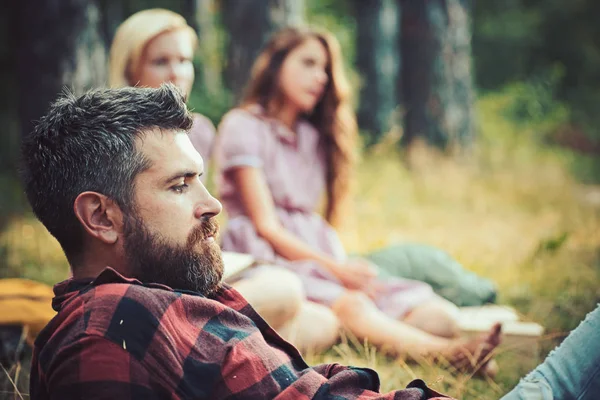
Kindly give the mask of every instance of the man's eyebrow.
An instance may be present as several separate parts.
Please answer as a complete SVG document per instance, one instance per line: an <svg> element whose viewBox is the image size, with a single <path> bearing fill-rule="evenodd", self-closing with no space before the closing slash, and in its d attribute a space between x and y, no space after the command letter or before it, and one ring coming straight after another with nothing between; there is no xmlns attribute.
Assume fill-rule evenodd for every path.
<svg viewBox="0 0 600 400"><path fill-rule="evenodd" d="M185 170L183 171L179 171L168 177L164 180L164 184L168 184L176 180L183 178L193 178L197 176L199 177L203 175L203 172L199 173L195 171L189 170Z"/></svg>

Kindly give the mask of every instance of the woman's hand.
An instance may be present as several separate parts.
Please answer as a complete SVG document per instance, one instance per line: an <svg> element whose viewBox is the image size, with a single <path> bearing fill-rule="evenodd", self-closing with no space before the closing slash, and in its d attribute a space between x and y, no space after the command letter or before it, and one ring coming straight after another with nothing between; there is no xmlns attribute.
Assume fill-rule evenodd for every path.
<svg viewBox="0 0 600 400"><path fill-rule="evenodd" d="M333 272L347 289L367 291L377 276L377 267L368 261L363 259L352 259L344 263L333 268Z"/></svg>

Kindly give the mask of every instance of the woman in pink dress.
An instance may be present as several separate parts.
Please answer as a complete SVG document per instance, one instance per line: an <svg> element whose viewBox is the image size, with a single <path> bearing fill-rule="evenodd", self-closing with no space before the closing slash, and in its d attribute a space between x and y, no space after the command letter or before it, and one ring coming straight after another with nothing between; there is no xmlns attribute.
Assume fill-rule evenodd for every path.
<svg viewBox="0 0 600 400"><path fill-rule="evenodd" d="M149 9L134 14L122 23L117 30L110 51L110 66L109 82L112 87L135 86L157 87L166 82L171 82L180 88L186 95L190 94L194 79L193 56L198 40L196 33L186 22L183 17L171 11L162 9ZM301 283L293 274L280 268L272 267L263 267L264 273L235 282L233 286L240 291L261 315L276 329L282 326L296 316L304 299ZM215 135L215 128L209 119L195 112L193 126L189 133L190 140L205 162L205 171L212 152ZM200 178L205 180L206 173Z"/></svg>
<svg viewBox="0 0 600 400"><path fill-rule="evenodd" d="M434 294L431 287L421 282L393 278L383 281L376 278L376 268L365 260L348 258L330 222L343 217L341 207L348 190L355 146L356 124L349 102L347 85L342 68L338 43L331 35L293 28L287 28L275 35L257 59L241 107L230 111L221 121L215 155L219 170L218 181L221 199L230 219L222 243L224 250L248 253L261 260L283 266L300 277L309 300L332 310L346 329L358 337L393 352L416 356L441 354L453 361L464 360L464 351L478 352L480 364L485 366L490 351L499 341L499 325L483 337L468 341L455 340L457 330L453 315L456 307ZM326 200L324 218L315 212L324 194Z"/></svg>

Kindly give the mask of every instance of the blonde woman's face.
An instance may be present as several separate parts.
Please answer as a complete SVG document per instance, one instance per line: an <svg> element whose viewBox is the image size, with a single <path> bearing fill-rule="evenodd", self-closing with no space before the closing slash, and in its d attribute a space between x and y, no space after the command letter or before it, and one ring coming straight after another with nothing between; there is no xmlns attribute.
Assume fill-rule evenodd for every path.
<svg viewBox="0 0 600 400"><path fill-rule="evenodd" d="M139 67L137 76L134 77L132 84L145 87L157 88L162 84L168 82L175 84L178 87L187 95L190 93L194 79L194 71L192 62L193 52L192 40L188 32L182 29L163 33L152 39L145 47Z"/></svg>
<svg viewBox="0 0 600 400"><path fill-rule="evenodd" d="M280 86L285 99L289 104L301 112L311 112L322 96L328 81L328 76L326 70L328 63L328 54L325 48L319 40L311 38L306 41L291 51L285 59L281 68L280 79Z"/></svg>

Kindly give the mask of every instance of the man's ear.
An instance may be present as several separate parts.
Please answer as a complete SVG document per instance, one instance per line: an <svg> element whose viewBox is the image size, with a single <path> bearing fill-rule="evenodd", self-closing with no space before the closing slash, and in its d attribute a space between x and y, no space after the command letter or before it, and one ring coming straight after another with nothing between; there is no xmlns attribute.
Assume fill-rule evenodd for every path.
<svg viewBox="0 0 600 400"><path fill-rule="evenodd" d="M78 195L74 203L74 212L85 230L89 235L107 244L115 244L122 233L123 223L123 214L120 208L115 202L104 195L94 192L83 192Z"/></svg>

